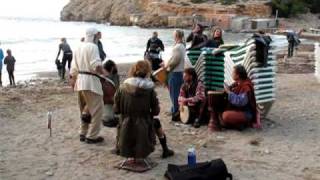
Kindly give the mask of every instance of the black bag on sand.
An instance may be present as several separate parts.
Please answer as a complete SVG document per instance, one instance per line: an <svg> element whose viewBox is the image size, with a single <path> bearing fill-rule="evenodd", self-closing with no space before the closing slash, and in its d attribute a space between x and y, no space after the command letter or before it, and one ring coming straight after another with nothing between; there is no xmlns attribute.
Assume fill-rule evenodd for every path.
<svg viewBox="0 0 320 180"><path fill-rule="evenodd" d="M232 174L229 173L225 164L223 160L221 159L216 159L218 160L213 160L210 162L197 163L195 167L190 167L187 165L176 165L170 164L168 165L168 169L165 174L165 177L169 179L170 180L232 180Z"/></svg>

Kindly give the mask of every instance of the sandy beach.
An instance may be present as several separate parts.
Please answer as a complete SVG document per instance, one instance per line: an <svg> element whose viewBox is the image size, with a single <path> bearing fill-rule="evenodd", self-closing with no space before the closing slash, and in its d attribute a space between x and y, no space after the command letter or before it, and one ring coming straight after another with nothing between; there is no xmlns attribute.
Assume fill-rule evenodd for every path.
<svg viewBox="0 0 320 180"><path fill-rule="evenodd" d="M77 96L67 84L59 81L55 73L40 73L45 79L30 81L15 88L1 88L0 96L0 179L6 180L17 179L57 179L61 180L112 179L134 180L147 179L162 179L168 163L185 164L187 160L187 148L191 145L196 145L198 162L219 158L223 159L236 180L320 180L320 135L320 113L319 92L320 84L312 74L277 74L277 99L267 118L263 122L263 130L248 129L242 132L230 130L208 134L207 127L203 126L198 130L186 125L172 123L165 113L171 107L167 89L158 86L157 90L161 105L161 120L167 134L169 146L173 148L177 154L173 158L160 159L161 149L159 142L151 158L159 164L152 170L142 174L132 173L114 168L113 166L124 158L110 154L110 150L114 147L116 132L114 128L102 128L101 135L107 140L101 145L90 145L80 142L78 133L79 121L79 110L77 104ZM53 134L50 138L47 127L47 111L53 111ZM124 78L128 69L128 65L120 65L120 73Z"/></svg>

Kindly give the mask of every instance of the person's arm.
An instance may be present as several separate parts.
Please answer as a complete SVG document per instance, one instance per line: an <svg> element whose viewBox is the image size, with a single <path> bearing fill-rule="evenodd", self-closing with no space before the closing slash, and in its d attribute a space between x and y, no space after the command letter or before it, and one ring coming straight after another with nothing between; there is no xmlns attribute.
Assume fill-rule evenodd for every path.
<svg viewBox="0 0 320 180"><path fill-rule="evenodd" d="M160 43L160 47L163 52L165 50L163 42L160 40L159 39Z"/></svg>
<svg viewBox="0 0 320 180"><path fill-rule="evenodd" d="M113 110L115 114L120 114L120 102L121 92L121 88L119 88L118 90L117 88L116 94L115 92L114 99Z"/></svg>
<svg viewBox="0 0 320 180"><path fill-rule="evenodd" d="M144 52L148 52L150 47L150 38L147 42L146 51Z"/></svg>
<svg viewBox="0 0 320 180"><path fill-rule="evenodd" d="M198 86L197 87L195 96L193 97L188 98L187 101L189 103L195 104L201 101L204 101L205 97L205 90L204 85L200 82L198 82Z"/></svg>
<svg viewBox="0 0 320 180"><path fill-rule="evenodd" d="M159 101L157 97L157 93L153 90L152 92L151 107L151 114L154 116L158 116L160 112L160 108Z"/></svg>
<svg viewBox="0 0 320 180"><path fill-rule="evenodd" d="M93 52L90 59L90 63L91 69L95 71L98 74L103 74L103 69L100 57L99 50L97 46L96 45L93 49Z"/></svg>
<svg viewBox="0 0 320 180"><path fill-rule="evenodd" d="M236 94L232 92L229 92L228 95L228 99L231 104L235 106L242 107L248 104L248 97L247 93L244 93Z"/></svg>
<svg viewBox="0 0 320 180"><path fill-rule="evenodd" d="M101 41L98 42L99 46L99 51L101 60L104 60L106 58L106 54L103 48L103 45Z"/></svg>
<svg viewBox="0 0 320 180"><path fill-rule="evenodd" d="M191 42L192 41L194 36L193 33L192 31L186 39L186 42Z"/></svg>
<svg viewBox="0 0 320 180"><path fill-rule="evenodd" d="M4 57L3 51L4 50L0 49L0 63Z"/></svg>
<svg viewBox="0 0 320 180"><path fill-rule="evenodd" d="M62 49L62 45L60 43L58 53L56 58L57 60L60 54Z"/></svg>
<svg viewBox="0 0 320 180"><path fill-rule="evenodd" d="M7 56L4 60L4 64L6 65L8 60L7 61Z"/></svg>
<svg viewBox="0 0 320 180"><path fill-rule="evenodd" d="M179 95L178 99L178 103L181 105L187 104L186 103L186 94L182 87L181 86Z"/></svg>

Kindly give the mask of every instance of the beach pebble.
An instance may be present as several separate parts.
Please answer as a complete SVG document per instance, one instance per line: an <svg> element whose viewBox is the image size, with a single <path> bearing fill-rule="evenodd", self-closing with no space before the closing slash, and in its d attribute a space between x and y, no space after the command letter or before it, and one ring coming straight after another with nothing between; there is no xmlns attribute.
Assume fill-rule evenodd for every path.
<svg viewBox="0 0 320 180"><path fill-rule="evenodd" d="M55 174L51 171L47 171L45 174L48 176L53 176Z"/></svg>
<svg viewBox="0 0 320 180"><path fill-rule="evenodd" d="M270 150L269 149L265 149L264 152L266 154L271 154Z"/></svg>

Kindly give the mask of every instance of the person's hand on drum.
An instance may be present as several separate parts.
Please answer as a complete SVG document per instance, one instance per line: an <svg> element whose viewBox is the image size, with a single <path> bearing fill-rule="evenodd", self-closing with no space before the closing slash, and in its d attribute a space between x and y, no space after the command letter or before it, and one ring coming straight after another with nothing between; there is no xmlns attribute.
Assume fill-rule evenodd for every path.
<svg viewBox="0 0 320 180"><path fill-rule="evenodd" d="M224 91L229 94L231 91L229 87L229 85L228 87L225 83L224 85Z"/></svg>
<svg viewBox="0 0 320 180"><path fill-rule="evenodd" d="M180 97L179 99L180 105L187 105L188 101L188 99L184 97Z"/></svg>

